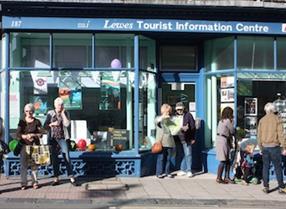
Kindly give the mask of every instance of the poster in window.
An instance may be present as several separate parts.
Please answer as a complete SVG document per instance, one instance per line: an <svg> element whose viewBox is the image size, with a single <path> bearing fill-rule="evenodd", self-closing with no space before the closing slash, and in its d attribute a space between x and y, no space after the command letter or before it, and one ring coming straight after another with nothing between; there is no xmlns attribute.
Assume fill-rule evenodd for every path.
<svg viewBox="0 0 286 209"><path fill-rule="evenodd" d="M234 88L229 88L227 89L221 89L221 102L234 102Z"/></svg>
<svg viewBox="0 0 286 209"><path fill-rule="evenodd" d="M226 77L221 77L221 88L230 88L234 87L234 77L232 76L224 76Z"/></svg>
<svg viewBox="0 0 286 209"><path fill-rule="evenodd" d="M65 72L60 72L59 91L59 96L63 99L65 107L65 109L70 110L77 110L82 109L82 92L81 85L79 77L78 72L64 71Z"/></svg>
<svg viewBox="0 0 286 209"><path fill-rule="evenodd" d="M46 115L46 114L48 110L48 104L47 100L48 100L46 95L33 95L35 96L31 96L30 101L30 103L32 103L34 107L35 111L36 112L34 112L36 116L42 116Z"/></svg>
<svg viewBox="0 0 286 209"><path fill-rule="evenodd" d="M253 116L257 116L257 98L245 98L244 111L245 109L245 115Z"/></svg>
<svg viewBox="0 0 286 209"><path fill-rule="evenodd" d="M256 135L257 131L257 117L247 116L249 117L245 117L245 125L244 123L246 134L251 136Z"/></svg>
<svg viewBox="0 0 286 209"><path fill-rule="evenodd" d="M101 77L100 99L99 109L102 110L117 110L121 109L120 90L120 72L102 72Z"/></svg>

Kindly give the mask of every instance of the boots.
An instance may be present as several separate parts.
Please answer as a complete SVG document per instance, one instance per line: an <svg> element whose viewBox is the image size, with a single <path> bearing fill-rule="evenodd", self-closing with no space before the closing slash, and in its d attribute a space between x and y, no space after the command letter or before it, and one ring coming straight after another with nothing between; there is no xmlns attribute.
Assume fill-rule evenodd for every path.
<svg viewBox="0 0 286 209"><path fill-rule="evenodd" d="M221 184L225 184L225 182L222 178L223 171L225 166L224 167L225 164L221 162L218 167L217 175L216 182Z"/></svg>

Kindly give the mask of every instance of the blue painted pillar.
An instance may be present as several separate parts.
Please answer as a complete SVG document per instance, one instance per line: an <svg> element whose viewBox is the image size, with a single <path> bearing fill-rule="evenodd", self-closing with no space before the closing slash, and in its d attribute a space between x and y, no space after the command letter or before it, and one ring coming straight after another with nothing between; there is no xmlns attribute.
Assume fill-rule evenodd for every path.
<svg viewBox="0 0 286 209"><path fill-rule="evenodd" d="M5 57L5 87L4 91L5 99L5 106L4 110L5 116L4 120L5 138L5 142L8 143L9 139L9 126L10 122L9 113L9 93L10 75L9 69L10 63L10 50L9 45L10 39L10 35L9 33L5 33Z"/></svg>
<svg viewBox="0 0 286 209"><path fill-rule="evenodd" d="M137 35L135 35L134 40L134 71L135 75L134 80L134 148L137 155L139 152L139 75L139 36Z"/></svg>

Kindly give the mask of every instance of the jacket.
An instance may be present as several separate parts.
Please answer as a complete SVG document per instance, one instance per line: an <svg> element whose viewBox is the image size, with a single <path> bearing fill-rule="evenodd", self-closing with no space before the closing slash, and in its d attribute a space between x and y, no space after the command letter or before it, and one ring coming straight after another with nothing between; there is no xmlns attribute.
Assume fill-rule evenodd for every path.
<svg viewBox="0 0 286 209"><path fill-rule="evenodd" d="M182 131L184 138L184 139L186 142L186 143L190 144L192 140L195 140L196 127L195 126L195 121L191 113L189 112L185 112L183 116L183 126L186 126L188 123L188 127L189 127L187 131L183 131L182 129Z"/></svg>
<svg viewBox="0 0 286 209"><path fill-rule="evenodd" d="M262 118L260 119L258 127L258 131L257 138L258 144L261 150L264 146L266 147L270 147L281 146L285 149L286 148L286 144L284 132L282 122L280 118L276 115L272 113L268 114L267 114Z"/></svg>
<svg viewBox="0 0 286 209"><path fill-rule="evenodd" d="M175 147L175 143L173 137L167 124L169 119L171 118L162 118L162 116L157 116L155 120L156 130L156 142L159 141L161 141L163 147L168 147L172 148Z"/></svg>

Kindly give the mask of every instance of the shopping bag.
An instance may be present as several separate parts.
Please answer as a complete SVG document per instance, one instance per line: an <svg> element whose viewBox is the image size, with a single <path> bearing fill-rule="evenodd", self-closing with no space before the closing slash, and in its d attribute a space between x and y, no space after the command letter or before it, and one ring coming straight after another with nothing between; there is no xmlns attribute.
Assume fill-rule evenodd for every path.
<svg viewBox="0 0 286 209"><path fill-rule="evenodd" d="M26 150L27 154L31 157L31 160L34 164L42 166L47 165L49 165L51 163L50 154L50 146L48 145L33 145L29 146L26 146Z"/></svg>

